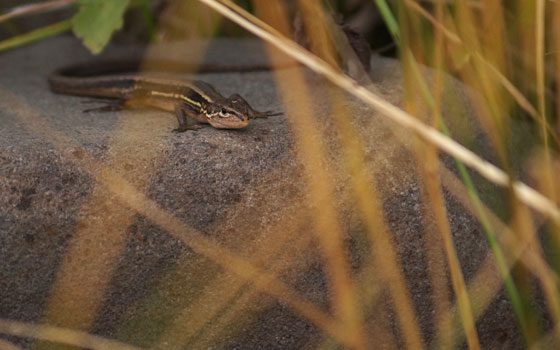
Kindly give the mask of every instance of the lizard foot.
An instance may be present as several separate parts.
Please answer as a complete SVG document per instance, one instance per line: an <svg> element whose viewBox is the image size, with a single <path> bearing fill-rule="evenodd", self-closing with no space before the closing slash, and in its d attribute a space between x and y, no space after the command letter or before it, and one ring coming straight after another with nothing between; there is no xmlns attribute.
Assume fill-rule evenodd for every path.
<svg viewBox="0 0 560 350"><path fill-rule="evenodd" d="M180 126L172 130L172 132L177 133L181 133L191 130L195 131L201 128L201 125L195 124L196 125Z"/></svg>

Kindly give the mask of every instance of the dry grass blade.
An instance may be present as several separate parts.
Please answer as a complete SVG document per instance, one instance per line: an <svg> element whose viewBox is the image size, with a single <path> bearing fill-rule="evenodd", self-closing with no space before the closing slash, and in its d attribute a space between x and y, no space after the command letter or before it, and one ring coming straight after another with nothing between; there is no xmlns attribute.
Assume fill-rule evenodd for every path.
<svg viewBox="0 0 560 350"><path fill-rule="evenodd" d="M314 70L324 75L337 85L347 89L351 93L362 98L371 105L388 114L390 118L415 131L423 137L477 170L483 175L500 185L507 186L511 185L509 177L502 171L496 167L483 161L475 155L448 139L440 135L434 130L410 121L410 116L383 104L357 86L352 85L352 81L344 77L337 76L326 64L315 57L311 57L302 50L278 35L273 31L255 28L234 13L222 8L222 13L262 38L272 43L279 49L304 63ZM514 182L511 186L524 203L550 216L555 220L559 220L558 210L552 202L537 192L520 182ZM200 0L219 10L219 4L210 0ZM496 75L503 81L508 81L501 75ZM509 84L510 89L515 92L513 85ZM252 23L257 23L255 19L251 19ZM535 111L531 106L530 110Z"/></svg>
<svg viewBox="0 0 560 350"><path fill-rule="evenodd" d="M332 291L330 303L339 322L347 335L345 346L357 349L366 349L366 343L362 323L362 317L355 293L354 283L344 244L344 231L339 220L338 210L335 206L335 184L328 170L329 156L322 142L321 129L315 120L313 107L310 99L312 86L307 83L302 71L298 69L294 69L277 78L280 95L292 102L285 103L286 115L291 123L298 156L305 165L302 174L306 179L306 191L312 206L320 209L311 211L314 228L313 233L318 242L326 269L325 270ZM283 1L255 1L256 10L263 18L267 18L287 34L290 30ZM276 62L273 55L278 51L269 52L273 57L272 62Z"/></svg>
<svg viewBox="0 0 560 350"><path fill-rule="evenodd" d="M36 325L23 322L19 322L4 320L0 319L0 333L22 337L39 339L47 341L76 346L82 348L87 348L97 350L137 350L142 349L133 346L101 337L88 334L89 333L63 328L44 325Z"/></svg>
<svg viewBox="0 0 560 350"><path fill-rule="evenodd" d="M510 270L516 263L520 263L537 276L547 291L549 300L554 311L555 300L554 293L550 288L557 281L556 273L547 265L540 252L535 249L535 244L525 241L521 242L517 239L513 229L509 227L494 214L491 209L481 204L483 210L497 234L497 238L500 244L509 254L506 268ZM469 295L473 296L473 311L476 320L482 315L504 284L497 270L497 264L490 250L482 266L469 283ZM458 198L469 212L480 219L479 212L471 201L462 183L446 167L440 167L444 186L453 193L454 197ZM448 322L457 317L458 308L454 307L452 312L440 320L440 330ZM458 337L454 337L452 347L462 340Z"/></svg>
<svg viewBox="0 0 560 350"><path fill-rule="evenodd" d="M447 214L438 166L439 162L437 150L434 146L419 140L414 150L424 185L428 204L432 210L437 230L440 235L450 273L453 291L456 296L458 306L464 331L467 336L467 342L470 349L480 349L480 343L473 316L470 297L467 291L457 252L454 245L452 233ZM406 109L412 115L422 116L422 105L417 102L416 91L425 91L429 95L426 81L419 72L419 67L412 53L413 48L412 42L421 39L414 34L422 32L412 19L410 25L403 25L401 49L403 53L405 68L409 73L404 76L406 95ZM438 70L435 80L433 97L426 97L431 114L432 126L440 125L442 120L440 103L442 94L442 68L443 36L441 30L437 30L438 40L436 50L439 55L435 58ZM445 342L449 342L453 335L446 335ZM438 318L442 319L442 314L437 314ZM440 18L443 14L441 8Z"/></svg>
<svg viewBox="0 0 560 350"><path fill-rule="evenodd" d="M435 223L427 219L426 226L427 233L425 246L428 256L430 278L433 288L433 294L432 298L435 312L434 317L435 323L441 326L437 333L442 334L441 343L444 348L450 348L453 337L456 332L452 324L444 319L444 315L448 313L451 307L451 302L448 290L448 281L446 277L446 259L443 238ZM433 63L435 71L433 89L433 109L432 126L435 127L439 126L441 115L441 102L443 94L443 83L444 31L447 29L443 26L434 26L434 54ZM436 23L441 23L444 15L444 5L443 0L437 0L435 5ZM426 197L421 201L429 201L430 196L430 190L423 191L422 197ZM430 151L435 152L435 147L426 145L425 148ZM442 177L435 168L434 170L438 175L439 184L441 185ZM432 206L435 211L441 210L444 208L436 208L435 203ZM420 151L417 155L422 155Z"/></svg>
<svg viewBox="0 0 560 350"><path fill-rule="evenodd" d="M59 269L44 311L45 323L85 330L90 329L103 303L106 291L111 282L115 270L118 269L119 259L125 252L129 236L128 229L133 224L136 213L128 208L120 202L109 200L103 184L96 183L93 187L87 201L82 205L77 227L66 249L64 258ZM126 171L126 177L135 179L136 191L145 192L148 180L155 170L151 162L163 153L163 146L153 145L146 147L146 139L150 139L158 129L162 132L168 127L161 124L146 128L137 128L138 122L148 126L149 121L138 115L133 118L124 118L115 131L114 136L108 144L108 154L104 161L106 166L117 169L128 162L132 162L138 166Z"/></svg>
<svg viewBox="0 0 560 350"><path fill-rule="evenodd" d="M351 176L354 195L358 203L358 208L363 219L372 243L375 248L375 264L380 267L384 282L386 282L391 293L399 321L402 327L407 347L414 349L423 349L423 342L420 335L420 331L416 320L412 301L406 286L406 281L401 269L395 244L384 221L379 219L382 215L382 205L376 188L363 171L363 157L357 134L347 125L343 126L339 120L338 125L342 135L346 160ZM346 113L334 113L342 116L346 115Z"/></svg>
<svg viewBox="0 0 560 350"><path fill-rule="evenodd" d="M3 15L0 15L0 23L8 20L13 18L29 14L64 6L75 2L75 0L57 0L48 2L35 4L29 4L21 6L15 8Z"/></svg>
<svg viewBox="0 0 560 350"><path fill-rule="evenodd" d="M434 149L430 149L429 145L419 145L417 155L419 162L423 162L424 166L422 167L423 177L430 204L433 210L438 230L442 238L451 276L452 286L455 293L460 314L464 330L467 336L467 340L470 349L479 349L480 345L474 319L471 308L471 302L467 290L456 250L454 246L452 234L447 219L443 194L440 185L440 177L437 171L438 163L437 155ZM448 325L443 323L444 327Z"/></svg>
<svg viewBox="0 0 560 350"><path fill-rule="evenodd" d="M377 190L367 174L363 172L365 155L357 132L345 118L349 113L341 90L328 87L327 100L331 109L331 115L341 140L345 167L351 176L351 185L361 218L369 234L369 239L375 248L373 260L380 269L383 283L387 285L402 331L404 340L408 347L418 349L423 347L423 343L410 296L390 231L379 217L383 217L382 206L377 194ZM301 153L302 162L315 165L310 167L311 179L310 192L314 198L332 189L323 178L319 187L318 174L324 176L325 168L316 159L319 154L324 154L324 147L311 140L323 137L312 116L308 101L310 93L299 87L306 85L305 80L299 79L287 73L278 73L277 80L283 95L291 101L286 107L287 111L286 115L293 126L292 129L296 135L295 140ZM300 6L309 36L314 39L310 45L329 62L335 62L328 23L323 9L317 2L300 1ZM270 30L276 31L268 26L228 1L228 6L238 13L250 18L255 23ZM354 310L354 314L342 315L341 320L351 330L358 319ZM330 225L317 226L321 236L328 237L325 233L332 229ZM286 29L278 19L274 18L275 23L284 33ZM335 262L339 266L339 262L325 254L326 263ZM342 282L333 279L334 290ZM328 213L325 209L325 205L320 205L322 214ZM294 106L293 98L299 97L297 107ZM273 56L279 52L272 49L269 54ZM329 265L330 270L334 270L335 266ZM325 203L330 206L330 199Z"/></svg>
<svg viewBox="0 0 560 350"><path fill-rule="evenodd" d="M543 120L539 113L527 98L516 88L514 84L497 69L494 65L489 62L478 52L470 52L473 58L477 60L484 65L488 72L492 73L494 77L510 94L524 111L543 128L553 137L556 143L560 144L560 139L555 131L547 122ZM445 35L446 39L457 45L464 45L463 41L452 31L448 29L439 21L417 3L410 0L406 0L405 2L408 7L419 13L435 27L439 31Z"/></svg>
<svg viewBox="0 0 560 350"><path fill-rule="evenodd" d="M427 20L441 33L445 35L447 39L456 44L462 44L461 39L453 32L445 27L440 21L435 18L427 11L418 4L418 3L411 0L405 0L406 5L410 8L421 14Z"/></svg>
<svg viewBox="0 0 560 350"><path fill-rule="evenodd" d="M291 288L269 272L263 271L253 263L242 258L187 226L180 220L163 209L156 203L140 192L117 172L108 166L104 166L72 139L54 128L42 117L40 111L32 109L17 96L13 95L4 88L0 88L0 92L9 98L5 99L10 102L11 106L1 105L6 109L11 108L17 111L16 116L23 126L53 145L67 158L88 173L96 181L106 187L114 196L140 215L147 217L154 223L173 235L196 252L210 259L229 271L252 283L256 289L269 295L284 303L322 330L342 343L351 343L348 339L348 334L327 314L308 301L302 298ZM80 150L80 157L76 156L71 150Z"/></svg>
<svg viewBox="0 0 560 350"><path fill-rule="evenodd" d="M190 347L196 349L204 349L209 348L218 340L226 333L228 328L243 326L247 323L247 308L252 308L253 312L257 312L255 309L255 301L259 296L259 291L252 288L246 288L240 287L235 296L230 290L235 284L221 286L219 294L227 296L222 303L228 302L228 308L222 308L219 313L212 318L208 318L204 329L197 328L197 322L201 319L201 314L192 313L196 316L189 319L184 318L182 337L187 334L196 335L193 342L189 342ZM281 275L287 269L291 269L296 265L300 264L295 262L306 255L313 238L313 235L299 235L290 245L280 244L276 245L273 243L271 249L263 249L263 251L258 253L257 261L263 262L263 266L268 266L267 270L273 274ZM298 270L308 268L315 262L310 262L297 267ZM265 305L257 310L263 310L270 306L269 302ZM282 264L281 261L292 260L286 265ZM201 313L203 317L208 315L207 310ZM215 290L208 293L213 295L217 294ZM170 347L164 346L162 349L168 350ZM161 340L168 341L163 336ZM203 306L204 302L198 305ZM231 298L227 299L228 294ZM219 304L220 300L215 303ZM208 299L207 295L204 299ZM180 316L188 316L184 314Z"/></svg>
<svg viewBox="0 0 560 350"><path fill-rule="evenodd" d="M359 85L353 80L339 73L317 57L310 54L293 42L276 32L269 32L253 24L221 3L213 0L199 0L259 37L273 45L281 51L302 63L317 73L322 75L333 83L362 100L386 117L400 125L415 132L421 137L475 170L491 182L503 186L511 185L519 199L527 205L560 223L560 211L554 203L538 192L521 182L514 181L501 169L482 159L474 153L438 131L424 124L400 109L381 98L364 87Z"/></svg>
<svg viewBox="0 0 560 350"><path fill-rule="evenodd" d="M342 333L340 328L333 322L330 317L310 303L300 297L287 285L271 274L263 271L252 263L235 255L231 252L185 226L182 221L165 211L154 202L138 191L129 183L109 168L104 168L97 179L102 183L121 200L139 214L151 219L154 223L171 233L196 252L205 256L250 282L258 289L291 306L295 310L325 331L346 343L347 335Z"/></svg>
<svg viewBox="0 0 560 350"><path fill-rule="evenodd" d="M363 170L367 168L365 164L364 144L357 130L347 121L346 117L349 113L340 90L331 89L329 97L333 110L332 114L335 124L340 136L346 169L350 175L351 183L358 210L367 230L369 239L374 250L371 264L379 267L379 274L383 283L389 289L395 310L402 329L404 339L408 348L415 349L420 349L424 346L421 337L421 333L417 323L411 296L407 288L406 280L400 264L396 246L391 231L383 219L383 205L380 194L374 181L369 178L369 174Z"/></svg>
<svg viewBox="0 0 560 350"><path fill-rule="evenodd" d="M208 332L208 328L212 328L212 333L219 333L234 318L246 316L241 310L249 304L253 304L258 297L259 291L252 288L246 288L246 281L233 274L223 273L207 286L197 299L191 302L174 320L160 338L160 342L151 348L166 350L181 349L187 344L196 348L204 348L203 346L193 345L191 341L198 343L209 338L200 335ZM275 225L269 232L262 243L249 242L247 250L252 251L251 260L274 274L279 275L289 267L282 264L289 260L288 265L293 264L304 256L313 236L309 234L298 235L297 229L289 229L299 226L304 222L306 211L299 206L295 208L289 208L280 215L286 218ZM290 223L285 222L289 217ZM237 324L244 324L238 320ZM214 340L219 338L214 336Z"/></svg>
<svg viewBox="0 0 560 350"><path fill-rule="evenodd" d="M546 87L545 76L545 22L545 0L537 0L536 5L536 17L535 22L537 26L535 32L536 50L535 64L536 82L538 105L539 112L541 123L545 162L544 176L545 188L549 189L553 189L554 185L551 155L549 147L548 131L545 126L549 126L546 117L546 100L545 91ZM557 202L556 191L552 190L547 192L552 196L552 200Z"/></svg>
<svg viewBox="0 0 560 350"><path fill-rule="evenodd" d="M560 67L560 35L552 35L552 52L554 52L554 66L556 67L554 75L552 78L557 86L560 86L560 69L557 68ZM560 1L556 1L552 6L552 18L559 18L560 14ZM556 20L551 22L551 29L552 33L560 33L560 21ZM558 130L560 129L560 108L556 108L556 125L555 129ZM556 101L560 101L560 89L556 88Z"/></svg>

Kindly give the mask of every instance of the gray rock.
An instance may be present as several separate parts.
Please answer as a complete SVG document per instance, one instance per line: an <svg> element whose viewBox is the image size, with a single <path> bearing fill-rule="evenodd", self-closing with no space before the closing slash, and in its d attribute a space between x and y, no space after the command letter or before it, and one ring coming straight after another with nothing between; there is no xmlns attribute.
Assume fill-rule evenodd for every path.
<svg viewBox="0 0 560 350"><path fill-rule="evenodd" d="M183 342L188 349L271 349L340 348L289 304L261 292L235 274L240 271L217 246L253 261L260 269L275 273L279 279L322 310L332 313L332 292L316 237L312 237L314 212L323 208L312 204L306 192L306 163L302 162L289 115L253 121L246 130L218 130L208 127L182 134L170 133L176 122L172 114L151 110L129 110L117 113L82 113L84 98L56 95L47 90L46 75L61 65L92 59L74 38L56 38L2 54L0 97L0 291L0 318L84 329L92 333L142 347L172 348ZM416 141L403 130L396 129L355 99L347 98L348 120L363 139L368 176L376 184L383 202L384 220L391 231L424 342L429 345L435 338L433 290L429 274L426 223L433 222L422 196L413 153ZM350 181L342 166L339 137L327 110L327 83L307 72L313 90L310 98L326 154L330 180L335 184L333 198L353 274L360 283L369 339L379 348L403 347L402 333L388 292L379 282L380 267L370 264L371 245L351 195ZM468 283L484 262L489 249L479 224L455 196L444 190L447 210L464 277ZM203 74L199 77L215 85L224 95L239 92L258 110L283 108L276 94L272 72L244 73ZM519 348L523 345L510 304L501 290L476 322L483 348ZM218 40L210 46L206 58L212 62L262 62L266 57L259 42ZM402 101L401 76L398 62L374 57L371 73L378 92L394 103ZM456 90L444 112L465 143L485 148L483 137L460 116L467 101L461 86ZM182 43L161 48L166 56L195 62L200 43ZM141 53L137 48L110 48L104 58ZM121 191L129 190L111 175L125 180L146 197L138 199L133 192L126 192L124 203ZM17 343L30 349L31 340L16 339Z"/></svg>

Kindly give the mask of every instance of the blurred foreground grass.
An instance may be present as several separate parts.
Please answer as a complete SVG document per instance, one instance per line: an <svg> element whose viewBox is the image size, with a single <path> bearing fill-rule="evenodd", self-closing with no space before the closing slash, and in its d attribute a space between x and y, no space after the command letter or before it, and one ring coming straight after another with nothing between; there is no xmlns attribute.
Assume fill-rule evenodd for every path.
<svg viewBox="0 0 560 350"><path fill-rule="evenodd" d="M310 103L311 95L303 74L276 74L280 95L288 102L284 105L308 182L308 197L320 209L313 212L314 236L300 238L319 242L333 298L330 302L331 315L325 313L276 279L274 266L262 271L255 263L270 255L282 255L283 240L271 241L271 249L249 261L224 250L206 238L195 236L184 243L260 291L280 300L326 333L320 348L374 348L366 323L369 305L376 295L364 297L362 282L389 289L400 333L405 348L459 348L464 340L470 349L481 348L476 323L498 290L476 288L477 278L466 281L460 265L446 211L440 164L443 152L452 156L468 195L469 207L482 225L495 263L505 287L527 348L546 348L559 343L560 303L557 278L560 241L557 174L560 164L558 158L560 55L560 2L532 1L400 0L388 4L381 0L343 2L255 0L249 4L254 16L228 0L166 1L153 36L158 39L210 37L221 30L225 16L271 44L269 52L273 63L280 52L311 68L342 90L332 90L329 101L344 160L342 164L350 179L356 213L362 220L367 242L373 248L368 259L378 267L378 276L370 276L366 268L356 278L345 256L344 235L332 197L336 187L329 173L328 160ZM384 217L382 198L366 172L363 142L345 106L342 89L358 98L403 128L417 133L415 155L425 194L424 199L436 222L429 229L437 231L443 243L441 255L430 255L432 259L443 259L450 276L453 297L446 298L447 281L438 277L442 271L430 271L434 302L435 341L427 345L420 329L392 236ZM342 68L355 59L335 19L338 10L367 27L368 17L359 15L374 2L390 32L404 72L404 111L393 106L345 75ZM165 319L152 327L161 327L162 338L144 340L158 348L181 348L218 314L232 312L228 319L236 319L235 311L224 311L226 301L249 303L252 294L243 294L244 283L226 280L217 282L197 300L194 314L178 314L174 322ZM458 144L441 116L446 75L451 75L469 87L480 131L490 140L492 165L484 161L489 155L477 155ZM174 233L186 230L170 213L146 210L150 205L141 188L125 185L109 171L97 177L98 182L113 189L138 212ZM68 331L28 326L2 321L1 332L94 348L115 348L122 346ZM54 288L45 315L47 325L76 311L75 320L66 326L88 330L100 305L94 301L88 310L64 310L64 287ZM301 16L311 54L293 42L295 13ZM480 179L502 186L507 193L505 202L487 203L488 194ZM153 321L159 298L151 295L142 314ZM164 289L181 291L172 272L166 279ZM541 292L547 308L545 316L534 307ZM70 29L68 22L62 22L51 34ZM429 82L421 72L427 66L434 70ZM108 39L97 42L94 51L101 50ZM543 327L542 318L549 319L552 326ZM190 334L182 333L184 324L189 324ZM536 193L519 181L530 182ZM274 230L293 238L280 227ZM46 34L41 30L34 38L38 39ZM114 22L106 37L118 26ZM15 45L27 42L24 36ZM13 40L3 46L13 47Z"/></svg>

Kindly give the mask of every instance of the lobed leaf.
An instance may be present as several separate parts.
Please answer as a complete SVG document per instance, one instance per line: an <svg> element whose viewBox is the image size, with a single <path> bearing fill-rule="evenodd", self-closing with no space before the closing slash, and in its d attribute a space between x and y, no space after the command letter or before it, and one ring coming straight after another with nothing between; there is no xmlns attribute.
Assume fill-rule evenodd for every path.
<svg viewBox="0 0 560 350"><path fill-rule="evenodd" d="M130 0L80 0L78 3L80 7L79 11L73 19L73 32L79 37L92 53L100 53L109 41L114 32L122 27L124 14L129 4Z"/></svg>

